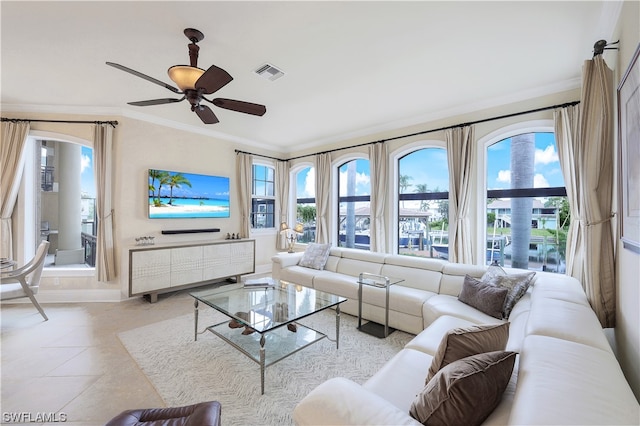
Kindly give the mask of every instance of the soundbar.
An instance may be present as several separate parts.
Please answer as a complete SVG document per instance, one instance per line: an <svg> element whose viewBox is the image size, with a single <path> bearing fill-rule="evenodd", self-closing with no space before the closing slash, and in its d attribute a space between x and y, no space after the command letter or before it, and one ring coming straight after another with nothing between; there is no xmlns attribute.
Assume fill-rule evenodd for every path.
<svg viewBox="0 0 640 426"><path fill-rule="evenodd" d="M173 230L163 230L162 229L161 234L167 235L172 234L184 234L197 233L201 233L220 232L220 228L206 228L204 229L195 229Z"/></svg>

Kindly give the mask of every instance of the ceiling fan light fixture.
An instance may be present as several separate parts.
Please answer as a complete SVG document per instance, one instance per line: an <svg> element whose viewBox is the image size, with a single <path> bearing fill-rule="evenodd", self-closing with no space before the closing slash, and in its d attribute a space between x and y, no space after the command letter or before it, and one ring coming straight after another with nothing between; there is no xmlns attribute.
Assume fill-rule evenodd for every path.
<svg viewBox="0 0 640 426"><path fill-rule="evenodd" d="M168 74L171 80L178 86L181 91L191 90L195 90L195 85L198 79L204 74L205 70L200 68L183 65L178 65L168 68Z"/></svg>

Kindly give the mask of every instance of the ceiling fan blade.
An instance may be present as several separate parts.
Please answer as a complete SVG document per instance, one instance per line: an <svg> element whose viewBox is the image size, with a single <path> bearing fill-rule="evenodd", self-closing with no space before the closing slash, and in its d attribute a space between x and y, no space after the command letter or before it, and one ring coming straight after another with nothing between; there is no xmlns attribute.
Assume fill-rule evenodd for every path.
<svg viewBox="0 0 640 426"><path fill-rule="evenodd" d="M233 80L233 77L224 70L212 64L196 82L195 87L197 89L202 89L204 94L211 94L217 91Z"/></svg>
<svg viewBox="0 0 640 426"><path fill-rule="evenodd" d="M185 97L183 97L179 99L171 98L167 98L150 100L133 102L128 102L129 105L140 106L148 106L166 104L179 102L185 99Z"/></svg>
<svg viewBox="0 0 640 426"><path fill-rule="evenodd" d="M247 102L236 100L221 98L216 98L209 102L219 107L235 111L253 115L261 116L266 113L266 107L263 105Z"/></svg>
<svg viewBox="0 0 640 426"><path fill-rule="evenodd" d="M154 78L146 75L134 70L119 64L111 62L106 62L106 64L113 67L134 75L161 86L167 88L167 89L179 94L183 93L180 90L168 84Z"/></svg>
<svg viewBox="0 0 640 426"><path fill-rule="evenodd" d="M202 121L206 124L214 124L220 122L216 116L210 108L206 106L202 105L194 106L193 109Z"/></svg>

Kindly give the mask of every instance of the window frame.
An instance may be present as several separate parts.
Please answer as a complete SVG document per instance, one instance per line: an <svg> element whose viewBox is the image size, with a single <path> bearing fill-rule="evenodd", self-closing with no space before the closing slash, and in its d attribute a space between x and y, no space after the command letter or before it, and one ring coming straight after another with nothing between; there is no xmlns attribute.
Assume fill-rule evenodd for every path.
<svg viewBox="0 0 640 426"><path fill-rule="evenodd" d="M486 261L486 246L485 237L487 233L486 219L487 215L487 199L492 198L505 198L557 196L567 196L566 187L556 187L496 190L487 190L486 177L488 168L487 159L488 161L487 151L490 146L505 139L522 134L529 133L555 133L554 119L539 119L519 122L499 128L478 139L478 151L477 160L479 165L477 169L477 205L479 209L476 213L476 241L474 253L474 263L484 265Z"/></svg>
<svg viewBox="0 0 640 426"><path fill-rule="evenodd" d="M395 254L399 254L399 232L398 234L400 214L399 216L400 195L399 178L400 160L414 152L424 149L433 148L443 149L447 153L446 142L442 140L432 139L422 140L407 144L390 153L390 161L392 177L390 180L391 189L387 192L393 195L393 200L387 202L392 202L392 219L388 224L387 234L393 237L386 243L392 245L386 249L391 248L391 253ZM413 193L402 194L404 199L416 199L421 194ZM429 199L441 199L434 196L444 193L443 192L429 193ZM446 193L450 192L448 187Z"/></svg>
<svg viewBox="0 0 640 426"><path fill-rule="evenodd" d="M250 232L258 234L261 233L270 233L276 231L279 225L277 222L278 215L276 199L276 173L275 166L273 163L266 161L260 161L260 159L255 159L252 163L251 194L250 228ZM255 227L254 224L255 223L254 219L257 212L254 212L253 208L255 199L268 200L273 202L273 227ZM256 177L254 172L256 166L266 167L271 169L273 173L273 195L256 195L254 192ZM266 180L263 182L272 182L267 180Z"/></svg>
<svg viewBox="0 0 640 426"><path fill-rule="evenodd" d="M29 171L31 178L22 180L19 191L20 195L16 203L16 208L28 213L26 217L22 217L18 223L24 236L15 253L15 259L19 264L23 264L34 256L40 236L40 223L35 221L37 207L35 203L40 203L40 195L35 195L34 188L40 189L40 167L35 167L35 163L28 161L25 165L25 172ZM95 151L93 141L70 135L44 130L38 130L30 129L26 143L30 153L28 159L36 155L35 149L39 141L44 140L76 144L87 147ZM53 268L45 266L42 272L42 277L94 277L96 273L96 267L87 266L86 268L71 268L63 266L58 266Z"/></svg>
<svg viewBox="0 0 640 426"><path fill-rule="evenodd" d="M368 154L363 152L354 152L340 156L332 161L331 166L332 173L331 192L331 203L329 207L331 214L331 218L329 228L331 245L336 247L340 247L339 234L339 224L340 192L339 183L340 185L340 167L351 161L364 160L370 162ZM348 197L348 201L370 201L371 193L367 196L356 196ZM369 177L371 177L371 172L369 169Z"/></svg>
<svg viewBox="0 0 640 426"><path fill-rule="evenodd" d="M290 227L296 223L297 223L297 206L299 202L302 204L316 204L315 193L313 197L297 199L297 191L298 187L297 182L297 175L304 170L308 168L315 169L315 164L309 161L305 161L297 164L289 169L289 205L287 206L286 219ZM296 244L300 244L306 246L306 242L297 241ZM314 185L315 187L315 180Z"/></svg>

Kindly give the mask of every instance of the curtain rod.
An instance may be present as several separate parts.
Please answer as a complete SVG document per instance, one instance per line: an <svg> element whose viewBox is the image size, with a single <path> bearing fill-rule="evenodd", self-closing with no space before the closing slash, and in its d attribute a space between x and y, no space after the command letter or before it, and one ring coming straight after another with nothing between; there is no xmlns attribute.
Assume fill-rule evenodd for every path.
<svg viewBox="0 0 640 426"><path fill-rule="evenodd" d="M39 122L58 123L81 124L108 124L114 127L114 128L118 125L118 121L96 121L74 120L55 120L33 119L27 119L9 118L1 117L1 121L4 122L8 121L11 122Z"/></svg>
<svg viewBox="0 0 640 426"><path fill-rule="evenodd" d="M580 103L580 101L574 101L565 103L524 111L487 118L464 123L437 128L389 138L383 139L376 141L363 143L355 145L319 152L293 157L285 160L269 156L251 153L246 151L236 150L236 153L241 153L248 154L280 161L286 161L299 159L320 154L324 154L348 149L396 140L455 128L468 126L481 123L523 115L559 108L563 108L576 105Z"/></svg>

